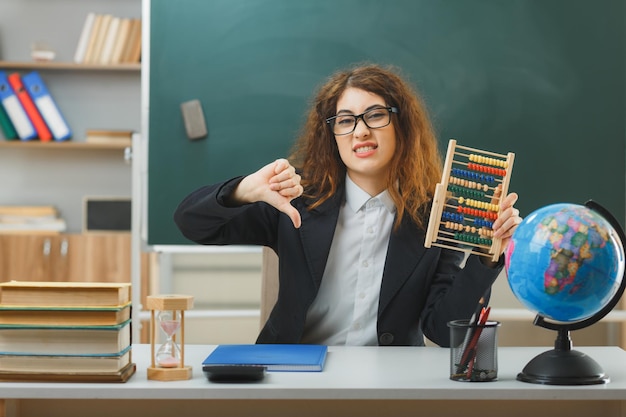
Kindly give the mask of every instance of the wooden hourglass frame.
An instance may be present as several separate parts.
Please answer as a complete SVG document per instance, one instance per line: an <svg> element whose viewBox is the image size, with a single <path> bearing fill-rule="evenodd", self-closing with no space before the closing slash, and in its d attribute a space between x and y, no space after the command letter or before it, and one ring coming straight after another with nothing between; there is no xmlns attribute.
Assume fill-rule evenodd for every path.
<svg viewBox="0 0 626 417"><path fill-rule="evenodd" d="M191 378L192 374L192 367L185 365L184 361L185 357L184 330L185 325L184 316L184 311L193 308L193 297L184 295L157 295L157 296L147 296L146 308L151 311L150 323L151 365L147 370L147 378L151 380L166 381L186 380ZM157 311L161 313L170 312L173 319L180 321L180 326L170 334L166 343L171 342L180 348L180 359L177 363L166 366L160 366L156 359L157 352L155 346L156 342L157 326ZM176 341L177 334L180 334L180 341Z"/></svg>

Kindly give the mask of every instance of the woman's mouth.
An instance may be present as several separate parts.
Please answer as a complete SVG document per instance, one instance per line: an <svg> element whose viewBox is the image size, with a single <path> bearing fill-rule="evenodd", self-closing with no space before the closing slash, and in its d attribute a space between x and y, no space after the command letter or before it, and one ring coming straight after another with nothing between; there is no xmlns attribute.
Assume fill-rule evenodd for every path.
<svg viewBox="0 0 626 417"><path fill-rule="evenodd" d="M356 154L360 154L368 152L370 152L376 149L378 147L371 145L367 146L362 146L354 149L354 151Z"/></svg>

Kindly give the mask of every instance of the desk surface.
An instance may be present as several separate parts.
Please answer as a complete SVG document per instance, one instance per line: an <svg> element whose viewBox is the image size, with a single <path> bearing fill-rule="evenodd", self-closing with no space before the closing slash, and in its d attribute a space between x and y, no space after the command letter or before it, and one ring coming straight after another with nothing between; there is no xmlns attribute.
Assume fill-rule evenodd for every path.
<svg viewBox="0 0 626 417"><path fill-rule="evenodd" d="M499 372L497 381L481 383L460 382L449 380L449 349L434 347L330 347L324 372L270 372L262 382L238 384L222 384L209 382L202 373L201 362L215 346L188 345L185 350L186 364L194 367L192 380L170 382L148 381L145 373L149 362L149 345L133 345L133 359L137 366L137 373L126 383L0 383L0 391L4 399L183 399L262 399L285 400L319 399L334 400L374 399L383 400L445 400L523 400L527 399L592 400L624 400L626 396L626 352L618 347L580 347L575 349L593 357L604 369L610 379L608 384L584 386L551 386L525 383L516 380L516 376L533 357L550 348L499 348Z"/></svg>

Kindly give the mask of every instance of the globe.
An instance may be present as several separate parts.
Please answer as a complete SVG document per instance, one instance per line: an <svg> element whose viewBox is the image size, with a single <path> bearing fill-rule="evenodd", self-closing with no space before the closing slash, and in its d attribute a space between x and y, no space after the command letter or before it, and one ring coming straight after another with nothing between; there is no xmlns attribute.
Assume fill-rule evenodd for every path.
<svg viewBox="0 0 626 417"><path fill-rule="evenodd" d="M554 349L543 352L532 359L516 377L520 381L539 384L572 385L602 384L610 380L600 365L592 357L573 349L569 331L588 327L600 320L614 308L624 292L626 284L624 277L624 250L626 235L614 216L602 206L591 200L582 205L570 204L553 204L534 211L523 220L515 231L504 253L506 271L510 287L517 299L527 308L537 313L534 324L557 332Z"/></svg>
<svg viewBox="0 0 626 417"><path fill-rule="evenodd" d="M622 242L611 223L596 211L586 206L574 204L553 204L536 210L526 217L518 227L505 251L505 268L511 290L519 301L528 309L548 319L562 323L573 323L588 319L599 312L612 301L620 289L624 268L624 250Z"/></svg>

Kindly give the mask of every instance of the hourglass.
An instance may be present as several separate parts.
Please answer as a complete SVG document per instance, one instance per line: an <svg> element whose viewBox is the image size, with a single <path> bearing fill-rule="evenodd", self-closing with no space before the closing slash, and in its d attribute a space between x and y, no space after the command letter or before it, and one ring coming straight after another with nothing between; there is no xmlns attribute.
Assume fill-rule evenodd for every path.
<svg viewBox="0 0 626 417"><path fill-rule="evenodd" d="M164 381L183 380L191 378L192 368L184 365L184 311L193 308L193 297L182 295L147 296L146 308L151 311L151 329L150 333L151 343L151 365L147 370L148 379ZM156 351L156 334L160 331L166 339ZM180 345L176 338L180 333Z"/></svg>

